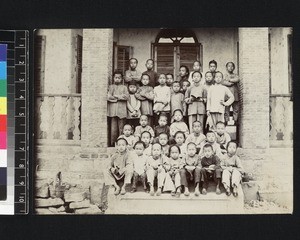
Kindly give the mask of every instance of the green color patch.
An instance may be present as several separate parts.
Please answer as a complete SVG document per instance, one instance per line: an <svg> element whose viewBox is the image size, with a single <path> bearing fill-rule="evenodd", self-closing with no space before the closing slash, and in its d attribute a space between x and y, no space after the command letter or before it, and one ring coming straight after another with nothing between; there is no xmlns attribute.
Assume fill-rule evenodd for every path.
<svg viewBox="0 0 300 240"><path fill-rule="evenodd" d="M6 97L7 95L7 81L3 80L0 80L0 97Z"/></svg>

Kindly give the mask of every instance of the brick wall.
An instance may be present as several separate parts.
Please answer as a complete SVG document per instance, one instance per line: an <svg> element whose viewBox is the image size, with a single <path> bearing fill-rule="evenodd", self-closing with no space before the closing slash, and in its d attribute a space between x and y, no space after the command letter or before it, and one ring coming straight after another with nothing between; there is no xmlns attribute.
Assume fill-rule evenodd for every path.
<svg viewBox="0 0 300 240"><path fill-rule="evenodd" d="M107 145L107 89L108 79L111 78L112 66L113 36L113 29L83 29L83 61L82 84L82 147L83 151L88 150L89 148L102 150L104 151Z"/></svg>

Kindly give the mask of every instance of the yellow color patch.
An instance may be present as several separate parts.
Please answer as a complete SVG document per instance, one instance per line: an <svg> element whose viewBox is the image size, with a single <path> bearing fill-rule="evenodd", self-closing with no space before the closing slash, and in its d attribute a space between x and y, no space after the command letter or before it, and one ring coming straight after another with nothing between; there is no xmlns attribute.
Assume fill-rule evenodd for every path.
<svg viewBox="0 0 300 240"><path fill-rule="evenodd" d="M5 115L7 114L7 98L5 97L0 97L0 114Z"/></svg>

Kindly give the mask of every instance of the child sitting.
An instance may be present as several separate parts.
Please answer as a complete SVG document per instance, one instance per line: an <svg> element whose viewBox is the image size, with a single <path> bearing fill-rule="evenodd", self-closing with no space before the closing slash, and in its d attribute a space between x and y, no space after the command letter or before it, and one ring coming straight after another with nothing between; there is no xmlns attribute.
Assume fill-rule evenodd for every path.
<svg viewBox="0 0 300 240"><path fill-rule="evenodd" d="M141 105L141 101L136 98L135 94L137 91L137 85L136 81L132 80L134 81L130 81L128 85L129 97L127 101L127 122L134 126L135 127L138 125L139 119L141 115L141 110L140 112Z"/></svg>
<svg viewBox="0 0 300 240"><path fill-rule="evenodd" d="M123 138L127 141L128 145L127 146L128 150L132 150L134 145L137 140L135 136L133 134L133 129L131 125L127 124L125 124L123 130L123 134L118 137L119 140L119 138Z"/></svg>
<svg viewBox="0 0 300 240"><path fill-rule="evenodd" d="M127 69L125 72L125 83L128 83L133 80L137 81L139 85L141 78L141 73L140 71L136 69L138 64L138 60L135 58L131 58L130 60L129 58L129 63L130 67L128 71Z"/></svg>
<svg viewBox="0 0 300 240"><path fill-rule="evenodd" d="M200 145L201 145L199 153L200 158L201 157L203 157L204 153L203 148L206 144L210 144L211 145L213 149L213 153L220 158L222 158L224 150L222 153L222 151L219 144L216 141L216 136L215 132L211 131L208 131L206 134L206 140L201 143Z"/></svg>
<svg viewBox="0 0 300 240"><path fill-rule="evenodd" d="M163 114L162 113L159 117L158 123L159 125L154 128L155 137L158 138L158 136L162 133L168 134L167 135L168 138L170 135L170 127L166 124L168 123L167 118L167 116ZM156 140L158 140L157 138Z"/></svg>
<svg viewBox="0 0 300 240"><path fill-rule="evenodd" d="M127 111L126 107L129 96L128 90L126 86L122 84L123 78L123 76L121 72L115 71L113 75L113 84L109 85L108 93L107 98L108 104L107 115L110 119L111 123L111 146L113 146L118 137L118 136L122 134L123 129L127 115Z"/></svg>
<svg viewBox="0 0 300 240"><path fill-rule="evenodd" d="M205 146L204 144L204 155L198 162L198 166L195 171L195 175L196 189L199 189L199 182L202 182L202 194L206 195L207 191L209 177L211 177L212 176L216 184L217 184L216 189L216 194L220 194L221 192L219 187L221 179L222 170L220 166L220 158L215 155L214 155L212 146L210 144L206 144Z"/></svg>
<svg viewBox="0 0 300 240"><path fill-rule="evenodd" d="M144 153L144 155L149 156L151 156L152 152L151 136L150 132L146 131L144 131L141 135L141 141L144 142L145 146Z"/></svg>
<svg viewBox="0 0 300 240"><path fill-rule="evenodd" d="M171 196L173 196L180 197L181 191L180 169L180 159L179 157L180 153L180 149L178 146L174 145L170 148L169 156L170 154L169 164L169 168L165 171L167 172L165 181L164 190L165 191L171 190Z"/></svg>
<svg viewBox="0 0 300 240"><path fill-rule="evenodd" d="M183 113L184 109L185 102L184 101L184 97L183 93L180 92L180 83L178 82L173 82L172 87L171 102L170 100L171 110L171 115L173 116L175 110L180 109Z"/></svg>
<svg viewBox="0 0 300 240"><path fill-rule="evenodd" d="M184 133L185 137L187 137L189 133L189 130L187 125L184 121L183 123L183 114L181 110L179 109L178 109L174 111L173 117L174 121L170 126L170 134L171 140L174 139L176 132L180 131Z"/></svg>
<svg viewBox="0 0 300 240"><path fill-rule="evenodd" d="M227 146L227 153L224 157L221 162L221 166L223 170L222 177L222 182L226 191L226 193L228 196L231 194L230 189L231 186L233 189L233 194L236 198L238 195L238 187L241 181L242 175L244 172L241 162L239 158L236 154L237 148L237 143L232 141L230 141Z"/></svg>
<svg viewBox="0 0 300 240"><path fill-rule="evenodd" d="M155 115L154 118L154 123L157 124L158 120L158 116L162 113L163 113L167 116L169 116L170 112L170 104L171 92L169 87L167 86L166 85L166 78L165 74L160 74L158 79L159 85L154 88L154 101L153 110Z"/></svg>
<svg viewBox="0 0 300 240"><path fill-rule="evenodd" d="M193 83L193 79L192 74L196 71L201 72L201 66L202 68L200 61L196 60L195 62L194 60L193 67L193 71L190 72L188 80L189 81L191 86L192 86L194 82ZM202 84L203 86L205 81L201 80L200 82L201 86Z"/></svg>
<svg viewBox="0 0 300 240"><path fill-rule="evenodd" d="M105 183L105 185L111 185L115 187L115 191L114 194L117 195L121 192L123 196L126 192L125 188L128 183L130 185L133 172L133 165L127 149L127 141L123 138L119 138L116 143L117 151L116 153L112 155L110 163L108 170L104 175ZM123 184L122 188L119 187L119 184Z"/></svg>
<svg viewBox="0 0 300 240"><path fill-rule="evenodd" d="M143 74L145 74L149 75L149 85L153 87L153 88L159 84L157 84L158 76L157 72L154 71L153 66L154 68L154 63L153 59L148 59L146 62L145 67L146 65L147 71L143 72Z"/></svg>
<svg viewBox="0 0 300 240"><path fill-rule="evenodd" d="M221 149L227 149L227 144L231 141L231 137L230 136L226 131L225 127L225 123L220 121L216 123L216 142L220 144Z"/></svg>
<svg viewBox="0 0 300 240"><path fill-rule="evenodd" d="M187 136L185 143L188 144L191 142L195 144L196 146L197 153L199 153L201 147L201 143L205 141L206 140L206 136L202 133L202 126L201 122L197 121L194 121L192 125L192 133Z"/></svg>
<svg viewBox="0 0 300 240"><path fill-rule="evenodd" d="M161 195L163 186L164 184L166 173L164 165L168 166L168 158L163 155L161 145L158 143L154 143L152 149L152 156L148 158L147 166L147 170L146 172L147 176L147 180L150 187L150 196L154 196L155 192L154 191L154 181L156 177L157 179L158 188L156 194L158 196L160 196Z"/></svg>
<svg viewBox="0 0 300 240"><path fill-rule="evenodd" d="M185 138L185 134L183 132L179 131L177 133L176 131L175 137L175 141L176 145L180 148L180 152L181 152L180 156L181 160L186 154L187 148L186 150Z"/></svg>
<svg viewBox="0 0 300 240"><path fill-rule="evenodd" d="M137 126L134 133L135 137L137 137L141 138L141 134L146 131L148 131L151 135L151 143L154 137L154 131L151 126L148 125L148 117L146 115L142 115L140 118L140 126Z"/></svg>
<svg viewBox="0 0 300 240"><path fill-rule="evenodd" d="M162 147L162 154L164 154L166 156L170 155L169 154L168 136L166 133L162 132L161 132L158 137L158 142Z"/></svg>
<svg viewBox="0 0 300 240"><path fill-rule="evenodd" d="M168 87L172 87L172 85L174 81L174 79L173 74L169 73L167 73L166 76L166 83Z"/></svg>
<svg viewBox="0 0 300 240"><path fill-rule="evenodd" d="M144 189L144 191L147 191L146 180L146 165L148 157L149 156L147 156L143 154L145 147L145 146L144 142L140 141L139 141L134 144L135 153L132 157L133 161L133 172L132 189L131 191L132 193L136 191L136 186L139 181L141 181L143 185Z"/></svg>
<svg viewBox="0 0 300 240"><path fill-rule="evenodd" d="M180 174L181 178L181 185L183 185L185 190L184 193L185 196L189 196L190 192L189 191L188 184L188 180L193 181L195 172L194 172L198 162L198 156L196 153L196 144L192 142L191 142L187 144L187 152L186 156L182 159ZM195 194L197 197L199 194L199 188L197 193L197 188L196 187Z"/></svg>
<svg viewBox="0 0 300 240"><path fill-rule="evenodd" d="M223 74L220 72L216 72L215 75L215 85L211 86L208 92L207 97L207 116L212 118L213 125L213 129L216 129L216 124L219 120L220 121L224 122L224 116L225 106L230 106L234 100L234 97L230 90L226 87L221 84L221 83L223 79ZM224 100L227 99L226 101Z"/></svg>

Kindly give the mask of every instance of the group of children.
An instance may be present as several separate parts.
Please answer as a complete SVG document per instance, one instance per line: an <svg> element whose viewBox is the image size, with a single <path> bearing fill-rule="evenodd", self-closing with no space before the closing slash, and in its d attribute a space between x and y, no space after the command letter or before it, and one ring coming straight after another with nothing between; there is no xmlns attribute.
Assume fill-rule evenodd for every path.
<svg viewBox="0 0 300 240"><path fill-rule="evenodd" d="M157 179L157 188L156 195L170 191L172 196L179 196L184 187L184 195L189 196L189 182L193 182L195 186L195 195L206 194L209 179L213 179L217 184L216 193L220 195L220 183L224 186L227 195L231 195L231 189L234 196L238 195L238 188L243 171L240 159L236 154L237 144L231 140L230 136L225 130L225 126L229 120L229 107L233 107L233 117L236 124L238 120L238 111L239 107L238 90L239 76L234 73L235 65L231 61L226 64L227 73L223 76L221 72L217 71L217 62L213 60L209 62L209 71L205 73L205 80L202 79L201 66L199 61L194 61L193 70L190 74L187 66L181 66L178 79L174 80L172 74L157 74L153 69L153 59L147 60L146 65L147 71L141 73L137 70L138 60L133 57L130 61L130 69L126 71L124 81L122 72L115 71L113 77L114 83L109 86L108 95L108 114L111 124L111 145L115 145L118 151L111 157L111 163L105 175L106 184L115 186L115 194L126 194L126 185L131 184L131 192L136 192L137 183L141 181L145 191L149 191L151 196L155 194L154 183Z"/></svg>

